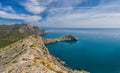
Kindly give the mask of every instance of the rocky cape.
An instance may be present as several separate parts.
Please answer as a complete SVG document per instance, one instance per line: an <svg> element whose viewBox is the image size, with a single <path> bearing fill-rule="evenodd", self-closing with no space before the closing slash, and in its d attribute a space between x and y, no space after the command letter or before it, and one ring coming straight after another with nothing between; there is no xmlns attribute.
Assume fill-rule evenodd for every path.
<svg viewBox="0 0 120 73"><path fill-rule="evenodd" d="M0 49L0 73L89 73L89 72L82 70L83 71L74 70L64 66L63 62L58 58L55 57L50 54L48 50L45 46L45 44L42 37L38 35L45 34L45 31L40 32L37 27L33 27L29 25L11 25L12 26L16 26L13 28L9 28L9 30L17 29L13 31L10 31L13 33L14 32L16 35L13 36L17 38L15 39L19 39L13 42L11 42L5 46L1 46ZM4 26L0 26L0 28L4 29L9 27L10 25L2 25ZM0 39L2 38L4 39L5 35L8 35L4 33L1 37L0 35ZM6 30L0 30L1 31L3 32L10 33L9 31L6 32ZM20 37L17 35L22 35L25 37ZM10 41L15 40L14 38L11 38ZM7 42L5 39L4 41ZM27 34L26 35L26 36L23 35ZM19 32L20 34L17 33ZM3 41L3 40L0 40L1 41ZM4 44L3 42L2 44Z"/></svg>
<svg viewBox="0 0 120 73"><path fill-rule="evenodd" d="M77 41L78 39L78 38L70 34L70 35L65 36L57 38L48 38L50 39L46 38L43 38L44 45L45 44L51 44L64 41L68 41L72 40L73 41Z"/></svg>

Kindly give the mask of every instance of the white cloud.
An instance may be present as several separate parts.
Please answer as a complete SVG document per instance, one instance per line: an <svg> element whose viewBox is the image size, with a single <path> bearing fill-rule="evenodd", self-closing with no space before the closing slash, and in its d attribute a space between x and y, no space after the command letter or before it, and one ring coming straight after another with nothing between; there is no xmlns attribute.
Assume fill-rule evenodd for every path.
<svg viewBox="0 0 120 73"><path fill-rule="evenodd" d="M56 0L54 1L56 4L57 8L59 8L63 7L61 8L66 7L66 8L69 7L73 7L81 3L81 2L88 1L86 0L68 0L70 1L66 0Z"/></svg>
<svg viewBox="0 0 120 73"><path fill-rule="evenodd" d="M43 24L41 25L45 26L68 27L72 27L83 28L81 27L87 28L91 27L91 28L95 27L99 28L100 27L111 27L109 28L116 27L120 27L120 20L119 22L120 16L120 0L109 0L111 1L105 0L100 0L100 3L97 3L99 4L91 7L88 6L90 5L84 7L82 6L78 6L80 3L90 1L90 0L23 0L25 1L21 3L25 8L27 11L33 13L33 15L25 14L17 14L14 9L10 6L7 6L3 7L0 3L0 17L3 18L13 19L24 20L26 22L32 23ZM38 22L43 18L37 14L39 14L43 12L48 9L48 15L46 19L45 19L40 23ZM91 0L92 1L94 0Z"/></svg>
<svg viewBox="0 0 120 73"><path fill-rule="evenodd" d="M68 27L73 28L71 27L82 28L120 28L120 4L119 6L120 1L119 0L108 3L103 3L103 1L101 0L102 1L101 4L96 7L77 7L75 10L73 6L71 9L67 9L66 7L54 9L50 11L50 13L47 18L47 19L40 23L43 24L43 26L51 26L56 27L54 26L61 27Z"/></svg>
<svg viewBox="0 0 120 73"><path fill-rule="evenodd" d="M60 8L64 7L68 8L69 6L69 8L74 6L84 1L87 1L85 0L68 0L70 1L66 0L25 0L25 1L21 3L25 8L28 12L30 12L34 14L39 14L47 9L49 9L49 5L50 7L50 8L54 9L55 8ZM54 3L51 5L49 4Z"/></svg>
<svg viewBox="0 0 120 73"><path fill-rule="evenodd" d="M25 14L21 14L11 13L5 11L1 11L0 9L0 17L3 18L11 19L24 20L24 21L32 24L33 22L34 24L40 22L38 21L42 19L42 17L40 16L33 15L33 16Z"/></svg>
<svg viewBox="0 0 120 73"><path fill-rule="evenodd" d="M13 8L10 6L6 6L6 8L5 6L3 10L10 12L14 12L13 13L15 12Z"/></svg>
<svg viewBox="0 0 120 73"><path fill-rule="evenodd" d="M14 14L15 10L10 6L2 6L1 2L0 4L0 10L3 10L9 12L13 12Z"/></svg>
<svg viewBox="0 0 120 73"><path fill-rule="evenodd" d="M23 21L28 23L31 24L39 24L39 20L43 19L42 18L41 16L36 15L22 14L17 14L14 9L10 6L2 6L1 2L0 5L0 18L12 19L23 20Z"/></svg>
<svg viewBox="0 0 120 73"><path fill-rule="evenodd" d="M25 8L26 10L33 13L34 14L39 14L45 10L45 9L44 5L43 7L39 0L25 0L27 1L22 4Z"/></svg>

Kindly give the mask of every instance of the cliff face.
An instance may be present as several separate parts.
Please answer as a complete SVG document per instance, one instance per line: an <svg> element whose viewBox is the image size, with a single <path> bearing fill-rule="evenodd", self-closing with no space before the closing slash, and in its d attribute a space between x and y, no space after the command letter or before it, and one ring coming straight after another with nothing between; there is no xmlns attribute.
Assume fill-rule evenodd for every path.
<svg viewBox="0 0 120 73"><path fill-rule="evenodd" d="M13 44L6 47L7 48L3 48L4 50L3 52L1 48L0 57L0 73L11 73L9 72L14 73L46 73L44 72L49 73L62 72L64 73L65 71L61 68L55 64L58 62L54 63L57 60L53 59L51 58L53 58L49 53L47 49L44 45L42 41L41 37L37 37L37 36L35 37L31 36L29 37L24 39Z"/></svg>
<svg viewBox="0 0 120 73"><path fill-rule="evenodd" d="M42 35L46 33L45 30L38 29L40 28L36 26L34 26L32 27L36 30L34 31L38 33L36 34Z"/></svg>
<svg viewBox="0 0 120 73"><path fill-rule="evenodd" d="M40 36L36 35L36 34L34 31L32 35L27 35L26 37L19 40L8 45L8 46L0 48L0 73L89 73L85 71L81 71L73 70L64 66L62 61L61 61L57 58L56 58L50 54L48 50L45 46L43 40ZM28 28L30 31L34 30L33 27L29 26L26 27L26 25L21 27L23 28L22 29L18 31L21 32L23 35L27 30L29 33ZM17 38L18 36L20 34L16 35ZM2 31L4 31L3 29Z"/></svg>
<svg viewBox="0 0 120 73"><path fill-rule="evenodd" d="M0 52L0 73L86 73L83 71L73 71L73 70L63 66L59 60L52 56L50 54L48 51L49 50L45 47L41 37L37 36L30 36L17 42L13 44L1 49Z"/></svg>

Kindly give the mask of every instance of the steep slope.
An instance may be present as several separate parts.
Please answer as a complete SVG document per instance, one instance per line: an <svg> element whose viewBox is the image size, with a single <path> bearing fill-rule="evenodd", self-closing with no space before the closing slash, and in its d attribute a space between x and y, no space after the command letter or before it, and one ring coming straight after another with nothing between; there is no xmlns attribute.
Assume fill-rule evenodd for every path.
<svg viewBox="0 0 120 73"><path fill-rule="evenodd" d="M37 36L30 36L26 38L17 42L2 49L0 52L0 73L86 73L88 72L80 71L74 71L68 68L63 66L60 61L61 60L59 60L54 57L50 55L46 47L45 47L41 37ZM4 49L4 52L3 50Z"/></svg>
<svg viewBox="0 0 120 73"><path fill-rule="evenodd" d="M64 62L63 62L58 58L56 58L50 54L48 50L45 46L43 40L43 38L38 35L40 35L45 33L45 31L43 30L39 30L39 28L24 24L25 25L20 25L14 24L16 25L0 25L0 73L89 73L85 71L81 71L73 70L64 66Z"/></svg>

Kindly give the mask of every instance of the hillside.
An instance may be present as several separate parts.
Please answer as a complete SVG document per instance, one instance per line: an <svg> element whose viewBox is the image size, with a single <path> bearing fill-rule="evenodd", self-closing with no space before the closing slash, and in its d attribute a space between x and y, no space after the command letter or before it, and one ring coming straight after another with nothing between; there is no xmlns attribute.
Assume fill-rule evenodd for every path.
<svg viewBox="0 0 120 73"><path fill-rule="evenodd" d="M45 46L42 37L39 36L41 32L43 35L43 30L42 32L37 30L37 33L35 27L33 30L33 27L28 25L1 25L2 30L0 30L1 31L5 33L1 33L2 38L6 39L5 38L5 37L8 38L4 41L5 40L0 40L0 41L7 42L9 40L10 40L9 45L4 43L4 47L0 48L0 73L88 73L90 72L82 71L73 70L64 66L64 62L60 60L61 59L55 57L51 55L46 47ZM16 40L13 42L11 42L14 38ZM1 43L0 46L2 46ZM14 32L13 30L14 28ZM8 35L9 33L9 37ZM10 29L7 29L8 28Z"/></svg>
<svg viewBox="0 0 120 73"><path fill-rule="evenodd" d="M34 26L33 28L32 26L25 24L21 24L23 25L17 24L13 24L15 25L0 25L0 48L2 48L17 41L26 37L34 34L35 35L40 35L46 32L43 31L45 30L39 30L39 28Z"/></svg>

